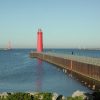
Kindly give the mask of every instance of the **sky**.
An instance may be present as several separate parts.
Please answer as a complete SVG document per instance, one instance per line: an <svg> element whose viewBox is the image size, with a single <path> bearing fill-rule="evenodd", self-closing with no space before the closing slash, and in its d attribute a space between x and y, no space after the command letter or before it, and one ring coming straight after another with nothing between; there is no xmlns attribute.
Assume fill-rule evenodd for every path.
<svg viewBox="0 0 100 100"><path fill-rule="evenodd" d="M0 48L7 48L10 40L12 48L36 48L37 42L37 34L38 28L41 28L43 32L43 40L44 48L100 48L100 0L0 0Z"/></svg>

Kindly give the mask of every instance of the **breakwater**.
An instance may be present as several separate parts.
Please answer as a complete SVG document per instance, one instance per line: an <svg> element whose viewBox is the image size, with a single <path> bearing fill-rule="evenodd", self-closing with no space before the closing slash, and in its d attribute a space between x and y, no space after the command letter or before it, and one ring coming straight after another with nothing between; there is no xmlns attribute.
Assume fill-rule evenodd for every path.
<svg viewBox="0 0 100 100"><path fill-rule="evenodd" d="M96 90L100 90L100 59L98 58L84 57L72 55L68 55L53 53L45 53L31 52L30 55L30 57L35 57L43 60L56 65L60 68L64 70L63 71L66 73L67 72L78 80L80 80L78 81L85 85L91 89Z"/></svg>

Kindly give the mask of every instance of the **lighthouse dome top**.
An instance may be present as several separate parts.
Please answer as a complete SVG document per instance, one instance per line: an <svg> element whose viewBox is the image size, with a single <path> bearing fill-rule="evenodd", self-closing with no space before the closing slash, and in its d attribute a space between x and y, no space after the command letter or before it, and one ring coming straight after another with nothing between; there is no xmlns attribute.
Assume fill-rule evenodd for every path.
<svg viewBox="0 0 100 100"><path fill-rule="evenodd" d="M42 32L42 29L40 28L39 27L38 32Z"/></svg>

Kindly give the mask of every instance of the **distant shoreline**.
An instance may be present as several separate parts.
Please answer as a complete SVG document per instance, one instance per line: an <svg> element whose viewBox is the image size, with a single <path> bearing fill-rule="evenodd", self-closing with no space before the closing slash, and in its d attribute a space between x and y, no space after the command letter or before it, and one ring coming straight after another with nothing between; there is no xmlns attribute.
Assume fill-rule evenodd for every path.
<svg viewBox="0 0 100 100"><path fill-rule="evenodd" d="M73 49L82 50L100 50L100 48L44 48L44 50L55 49L67 49L65 50L69 49ZM37 49L35 48L12 48L13 50L20 49ZM4 48L0 48L0 50L10 50L12 49Z"/></svg>

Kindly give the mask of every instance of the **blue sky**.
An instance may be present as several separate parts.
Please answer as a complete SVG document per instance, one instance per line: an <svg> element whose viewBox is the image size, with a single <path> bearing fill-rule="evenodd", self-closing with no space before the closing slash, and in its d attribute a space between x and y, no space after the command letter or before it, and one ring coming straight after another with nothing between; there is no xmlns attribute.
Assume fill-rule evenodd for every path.
<svg viewBox="0 0 100 100"><path fill-rule="evenodd" d="M13 49L14 48L36 48L37 36L37 31L40 27L43 31L44 43L44 47L47 48L100 48L100 0L0 0L0 48L6 48L8 44L9 41L11 41Z"/></svg>

